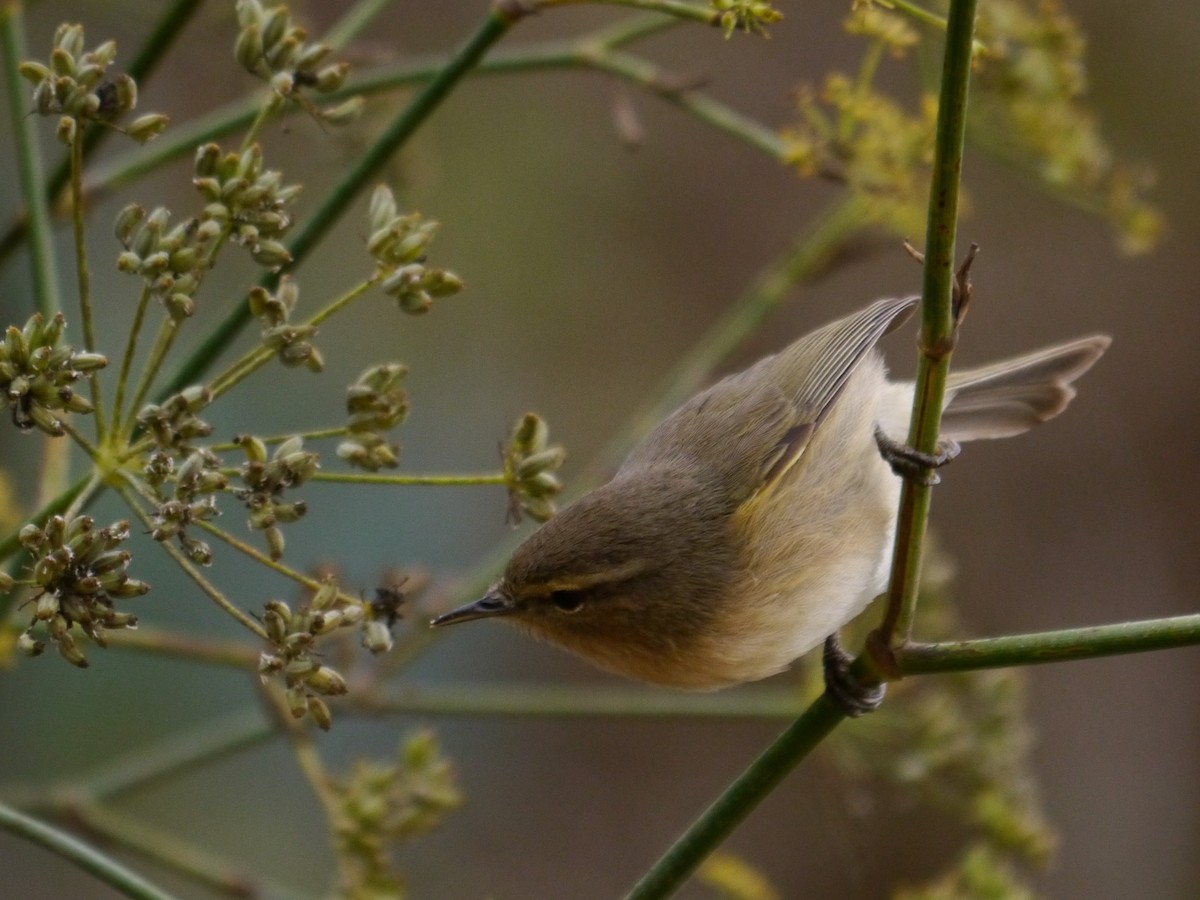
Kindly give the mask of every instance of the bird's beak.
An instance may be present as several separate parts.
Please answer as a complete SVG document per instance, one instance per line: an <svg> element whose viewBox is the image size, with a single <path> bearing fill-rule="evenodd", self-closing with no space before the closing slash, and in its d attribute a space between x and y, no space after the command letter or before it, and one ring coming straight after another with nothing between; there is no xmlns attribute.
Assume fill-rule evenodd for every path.
<svg viewBox="0 0 1200 900"><path fill-rule="evenodd" d="M498 589L493 588L483 597L473 602L464 605L433 619L430 623L432 627L439 627L484 618L508 615L516 611L516 605L513 600L503 594Z"/></svg>

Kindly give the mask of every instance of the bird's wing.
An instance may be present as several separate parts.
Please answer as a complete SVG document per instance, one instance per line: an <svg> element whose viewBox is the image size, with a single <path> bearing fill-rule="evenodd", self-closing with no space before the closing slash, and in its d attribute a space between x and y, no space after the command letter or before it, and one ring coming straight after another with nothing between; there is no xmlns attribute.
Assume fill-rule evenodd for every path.
<svg viewBox="0 0 1200 900"><path fill-rule="evenodd" d="M915 306L916 297L883 300L800 338L786 349L740 373L728 377L698 395L666 419L631 454L621 470L666 464L696 467L724 481L730 504L736 506L773 484L796 463L857 365L883 335L903 321Z"/></svg>

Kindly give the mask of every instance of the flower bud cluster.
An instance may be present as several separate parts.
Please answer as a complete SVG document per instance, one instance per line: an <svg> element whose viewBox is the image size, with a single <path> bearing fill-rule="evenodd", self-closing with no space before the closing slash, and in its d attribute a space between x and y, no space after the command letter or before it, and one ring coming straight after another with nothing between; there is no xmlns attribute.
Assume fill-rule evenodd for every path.
<svg viewBox="0 0 1200 900"><path fill-rule="evenodd" d="M194 385L166 399L160 404L148 404L138 413L137 422L155 442L160 449L185 454L194 451L193 440L209 436L213 429L211 425L199 418L198 413L211 403L212 397L211 391L204 386Z"/></svg>
<svg viewBox="0 0 1200 900"><path fill-rule="evenodd" d="M442 754L434 732L424 729L409 736L401 746L394 764L385 764L364 760L357 762L348 777L334 784L340 807L334 821L339 857L354 860L356 865L344 874L342 894L346 896L402 896L405 892L396 877L390 849L397 843L430 832L439 826L447 814L460 806L463 801L452 765Z"/></svg>
<svg viewBox="0 0 1200 900"><path fill-rule="evenodd" d="M102 354L75 350L61 342L66 320L60 312L47 322L41 314L31 315L23 328L8 326L0 345L0 410L11 408L12 423L23 432L35 427L52 436L61 436L65 429L56 412L88 413L92 411L92 404L70 386L108 363Z"/></svg>
<svg viewBox="0 0 1200 900"><path fill-rule="evenodd" d="M151 294L163 304L171 318L178 321L191 316L194 311L194 296L211 261L211 254L223 229L219 222L211 218L199 219L193 218L169 228L170 211L163 207L155 208L148 216L142 205L130 204L118 214L115 225L116 237L125 249L117 258L117 268L123 272L140 276Z"/></svg>
<svg viewBox="0 0 1200 900"><path fill-rule="evenodd" d="M199 147L195 159L193 183L207 201L201 219L214 221L228 230L233 240L247 248L256 262L274 272L291 262L291 255L280 240L294 222L287 206L300 194L300 184L284 185L282 173L276 170L264 170L261 148L256 144L240 153L223 153L218 145L210 143Z"/></svg>
<svg viewBox="0 0 1200 900"><path fill-rule="evenodd" d="M287 703L292 714L297 719L309 714L322 730L328 730L331 720L329 708L322 698L347 693L347 682L335 669L322 663L315 646L317 639L341 629L358 628L363 630L365 644L367 627L374 624L369 604L339 594L337 582L328 577L308 603L293 611L287 603L277 600L266 603L262 619L271 647L260 655L259 672L263 679L279 673L284 677Z"/></svg>
<svg viewBox="0 0 1200 900"><path fill-rule="evenodd" d="M727 39L736 31L768 37L766 26L780 21L784 15L765 0L710 0L710 4L717 14L717 24L722 28Z"/></svg>
<svg viewBox="0 0 1200 900"><path fill-rule="evenodd" d="M18 67L20 74L34 86L33 103L38 115L61 115L57 132L59 140L68 145L76 140L80 120L111 121L135 108L137 103L137 86L130 76L122 74L112 79L106 78L107 70L116 55L116 44L110 40L89 51L84 50L84 31L81 25L62 24L56 31L48 64L24 60ZM159 135L168 123L167 117L159 114L141 116L122 131L141 144Z"/></svg>
<svg viewBox="0 0 1200 900"><path fill-rule="evenodd" d="M174 495L160 504L150 519L154 526L150 537L161 542L176 536L182 549L195 564L208 566L212 560L212 551L208 544L187 534L186 527L196 522L208 521L218 516L215 493L227 488L227 478L220 470L220 459L208 450L194 450L186 457L175 475L173 457L160 449L151 454L144 471L148 481L162 496L161 488L174 473Z"/></svg>
<svg viewBox="0 0 1200 900"><path fill-rule="evenodd" d="M128 522L121 521L97 530L91 517L79 516L67 521L61 516L52 516L42 528L29 524L20 531L20 543L34 558L32 581L39 590L32 602L35 608L31 624L18 640L18 649L30 656L41 654L45 645L35 634L41 628L56 645L63 658L79 667L87 667L87 659L70 631L76 624L101 647L106 646L105 629L135 628L137 621L133 614L115 611L114 599L144 595L150 589L146 583L129 577L127 569L132 554L118 548L129 536Z"/></svg>
<svg viewBox="0 0 1200 900"><path fill-rule="evenodd" d="M233 490L234 495L245 504L250 513L249 524L251 528L264 531L272 559L280 559L286 543L279 525L297 521L307 512L307 505L302 501L284 500L284 493L287 489L304 484L318 469L318 454L303 450L300 436L294 436L282 442L269 459L265 442L254 436L244 435L235 438L235 442L247 453L247 462L240 467L240 475L247 488Z"/></svg>
<svg viewBox="0 0 1200 900"><path fill-rule="evenodd" d="M283 4L265 8L259 0L239 0L236 7L240 29L235 45L235 58L248 72L267 81L278 95L286 98L299 89L309 88L322 95L342 88L350 71L349 63L326 63L333 49L328 45L307 40L307 32L303 27L292 23L289 9Z"/></svg>
<svg viewBox="0 0 1200 900"><path fill-rule="evenodd" d="M251 313L258 319L262 327L263 344L274 353L285 366L292 367L303 365L313 372L319 372L325 367L322 355L309 339L317 334L317 326L309 324L291 324L290 317L298 299L299 287L291 278L284 276L280 280L277 290L274 294L259 286L252 288L248 296Z"/></svg>
<svg viewBox="0 0 1200 900"><path fill-rule="evenodd" d="M438 222L425 220L419 213L400 214L392 191L383 184L374 190L369 206L370 235L367 244L368 251L378 262L377 276L385 293L397 299L402 310L411 314L425 313L430 309L434 299L455 294L462 290L463 282L455 273L446 270L428 267L424 264L428 248L439 226Z"/></svg>
<svg viewBox="0 0 1200 900"><path fill-rule="evenodd" d="M353 466L371 471L398 466L399 446L388 442L385 434L402 423L410 410L407 395L401 384L408 370L402 364L383 364L367 370L347 390L348 425L349 437L338 445L337 455Z"/></svg>
<svg viewBox="0 0 1200 900"><path fill-rule="evenodd" d="M553 498L562 491L562 485L555 473L563 465L567 454L561 445L548 445L548 427L542 418L533 413L527 413L516 423L508 443L502 450L504 472L509 492L509 521L519 522L523 512L539 522L549 519L556 511Z"/></svg>

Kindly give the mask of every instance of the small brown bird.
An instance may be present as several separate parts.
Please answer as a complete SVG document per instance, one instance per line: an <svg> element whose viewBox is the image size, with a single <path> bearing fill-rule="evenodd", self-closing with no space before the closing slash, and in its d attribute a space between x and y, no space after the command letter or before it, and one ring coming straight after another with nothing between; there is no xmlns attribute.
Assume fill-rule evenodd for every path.
<svg viewBox="0 0 1200 900"><path fill-rule="evenodd" d="M910 316L917 299L886 299L806 335L781 352L707 388L667 418L635 448L610 482L580 498L534 532L514 553L501 578L484 597L433 620L435 627L494 616L585 658L598 666L635 679L684 689L711 690L775 675L862 611L886 587L901 483L880 447L904 439L913 399L914 384L888 381L876 342ZM956 441L1013 436L1061 413L1075 394L1071 384L1099 358L1111 340L1099 334L949 377L942 426L942 439Z"/></svg>

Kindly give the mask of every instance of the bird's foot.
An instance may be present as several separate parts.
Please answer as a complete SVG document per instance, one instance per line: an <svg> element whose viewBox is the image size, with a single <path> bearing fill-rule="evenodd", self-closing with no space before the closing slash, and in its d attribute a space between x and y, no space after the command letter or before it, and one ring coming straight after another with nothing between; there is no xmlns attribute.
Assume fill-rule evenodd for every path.
<svg viewBox="0 0 1200 900"><path fill-rule="evenodd" d="M900 477L912 479L926 485L937 485L941 480L934 470L947 464L959 455L961 449L958 443L947 438L939 442L937 451L933 454L925 453L889 437L877 425L874 436L876 443L883 458Z"/></svg>
<svg viewBox="0 0 1200 900"><path fill-rule="evenodd" d="M852 656L843 649L836 632L825 639L823 665L826 694L848 717L858 717L877 709L883 701L886 691L886 684L864 684L851 671Z"/></svg>

